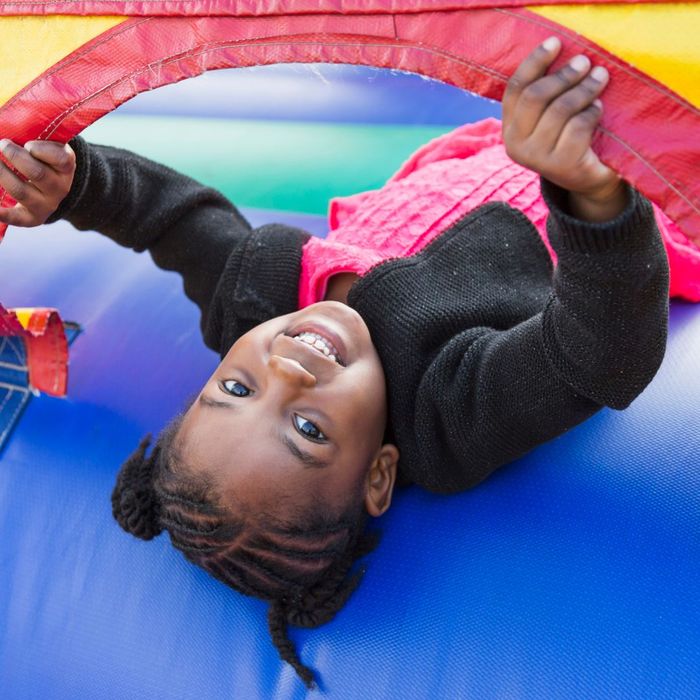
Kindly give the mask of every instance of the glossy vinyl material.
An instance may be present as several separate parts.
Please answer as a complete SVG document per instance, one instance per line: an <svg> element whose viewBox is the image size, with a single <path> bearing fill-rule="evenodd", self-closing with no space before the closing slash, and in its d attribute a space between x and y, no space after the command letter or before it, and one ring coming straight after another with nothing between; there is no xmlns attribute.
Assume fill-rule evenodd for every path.
<svg viewBox="0 0 700 700"><path fill-rule="evenodd" d="M269 66L257 66L244 69L208 72L197 80L174 84L144 94L138 99L125 103L119 110L120 115L168 115L182 117L194 116L200 119L256 119L264 123L286 121L301 121L305 123L410 125L435 126L460 126L466 118L476 120L501 114L501 103L482 98L449 85L414 74L364 66L325 64L289 64Z"/></svg>
<svg viewBox="0 0 700 700"><path fill-rule="evenodd" d="M193 0L53 0L1 0L0 7L5 14L66 14L95 15L106 14L140 16L197 16L220 15L255 16L319 13L358 14L387 12L406 13L425 11L447 11L468 8L501 7L516 7L530 4L525 0ZM566 0L567 4L637 3L639 0ZM562 4L562 0L538 0L538 5ZM642 0L642 2L664 2L664 0Z"/></svg>
<svg viewBox="0 0 700 700"><path fill-rule="evenodd" d="M247 16L252 4L242 0L227 9L245 16L131 17L96 35L43 72L0 107L0 131L21 143L32 138L66 140L138 93L219 68L295 62L352 63L394 68L430 76L491 98L500 99L508 78L532 47L554 34L562 38L563 48L557 66L582 51L610 72L611 80L605 94L605 109L593 143L600 156L667 213L692 241L700 240L700 185L694 176L700 152L700 118L697 107L658 79L615 54L616 44L605 49L577 31L576 22L567 27L524 8L452 9L433 3L368 1L360 14L352 3L316 2L309 14L299 13L300 3L274 2L267 6L254 5L256 16ZM684 23L698 19L690 4L687 12L678 14L672 26L680 34L690 31ZM654 45L649 48L653 56L665 50ZM698 66L698 58L684 67L691 71ZM183 9L173 3L169 11L176 14ZM614 19L624 25L625 14Z"/></svg>

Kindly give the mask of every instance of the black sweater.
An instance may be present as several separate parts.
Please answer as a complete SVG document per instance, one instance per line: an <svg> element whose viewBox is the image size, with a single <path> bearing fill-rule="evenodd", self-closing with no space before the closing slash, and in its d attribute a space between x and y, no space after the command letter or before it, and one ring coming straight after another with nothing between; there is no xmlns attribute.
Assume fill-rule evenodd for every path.
<svg viewBox="0 0 700 700"><path fill-rule="evenodd" d="M482 206L449 228L417 255L379 264L354 285L347 300L366 320L384 367L388 385L390 434L402 453L399 468L402 482L414 482L437 492L453 492L475 485L497 468L586 419L603 406L623 409L644 389L659 367L666 346L669 268L649 203L630 188L629 206L617 219L603 224L584 223L565 214L565 193L543 181L543 189L550 211L547 233L559 259L556 271L532 223L521 213L500 202ZM52 219L65 218L82 230L96 230L137 251L149 250L157 265L182 274L186 294L201 307L204 341L223 356L239 336L266 319L296 310L302 246L309 234L285 225L271 225L253 229L233 205L219 193L165 167L118 148L91 146L77 137L72 143L79 162L72 189Z"/></svg>

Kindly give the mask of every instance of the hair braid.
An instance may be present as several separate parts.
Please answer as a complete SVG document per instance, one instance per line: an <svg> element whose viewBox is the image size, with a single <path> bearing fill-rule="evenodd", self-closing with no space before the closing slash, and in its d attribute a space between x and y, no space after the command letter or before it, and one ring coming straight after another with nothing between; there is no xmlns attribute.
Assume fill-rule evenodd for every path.
<svg viewBox="0 0 700 700"><path fill-rule="evenodd" d="M271 602L268 612L268 625L271 638L281 658L292 666L308 689L315 688L314 674L310 668L301 663L293 643L288 636L287 622L286 618L287 614L284 604L281 600Z"/></svg>
<svg viewBox="0 0 700 700"><path fill-rule="evenodd" d="M160 448L157 444L150 456L146 457L145 454L151 440L150 434L143 438L136 450L121 467L111 498L113 516L124 530L141 539L150 540L163 531L159 521L159 505L153 488L154 472L160 453Z"/></svg>
<svg viewBox="0 0 700 700"><path fill-rule="evenodd" d="M290 624L301 627L317 627L330 621L343 607L361 581L364 574L363 569L348 578L348 573L355 561L374 549L378 541L378 536L373 533L360 536L353 547L349 548L320 581L300 593L284 606L286 621Z"/></svg>
<svg viewBox="0 0 700 700"><path fill-rule="evenodd" d="M362 579L365 571L359 571L348 579L347 574L356 559L370 552L377 544L378 536L374 533L360 536L353 547L349 548L341 558L337 560L325 577L316 584L298 593L289 601L282 599L272 600L268 612L268 625L272 640L282 659L291 665L308 688L315 688L314 675L310 668L301 663L293 643L288 636L288 624L306 628L320 626L330 621L343 607Z"/></svg>

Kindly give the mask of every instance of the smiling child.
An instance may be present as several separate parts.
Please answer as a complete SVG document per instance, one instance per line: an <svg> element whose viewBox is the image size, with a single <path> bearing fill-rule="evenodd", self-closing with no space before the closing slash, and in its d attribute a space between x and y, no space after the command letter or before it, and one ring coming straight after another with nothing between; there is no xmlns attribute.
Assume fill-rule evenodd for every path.
<svg viewBox="0 0 700 700"><path fill-rule="evenodd" d="M162 166L122 150L90 145L78 138L69 145L35 141L22 147L2 141L2 153L27 180L0 165L0 183L19 203L0 212L0 221L26 227L63 217L80 229L96 230L137 251L149 250L157 265L183 274L185 292L201 309L204 341L221 354L221 362L187 410L163 431L148 455L148 437L122 467L112 498L114 516L126 531L147 540L167 529L173 543L186 557L231 587L270 602L269 628L280 654L310 686L314 675L299 659L287 635L287 624L313 627L327 622L340 610L360 580L352 565L375 544L365 532L365 518L387 512L397 480L448 494L477 485L497 468L583 421L605 406L622 410L644 389L659 367L665 348L668 305L668 265L650 204L597 158L591 147L608 73L580 55L555 72L547 72L562 47L552 37L526 57L510 81L503 99L503 148L491 126L463 127L443 143L472 142L470 155L438 161L352 201L327 241L281 224L252 229L234 206L220 194ZM539 195L537 174L548 206L547 243L522 212L494 200L505 184L535 211ZM558 257L554 268L548 245Z"/></svg>

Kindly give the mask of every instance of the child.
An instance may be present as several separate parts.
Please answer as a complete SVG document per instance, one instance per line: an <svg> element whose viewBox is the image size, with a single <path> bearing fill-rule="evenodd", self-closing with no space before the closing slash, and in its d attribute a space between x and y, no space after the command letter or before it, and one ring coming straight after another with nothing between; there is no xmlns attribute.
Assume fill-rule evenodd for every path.
<svg viewBox="0 0 700 700"><path fill-rule="evenodd" d="M534 50L517 69L503 97L503 136L510 158L543 176L543 191L551 211L547 233L559 260L554 275L547 249L524 215L501 203L489 203L421 238L407 223L384 236L382 191L355 201L374 228L358 227L356 239L312 240L300 230L278 224L254 230L223 196L163 167L123 151L72 141L74 152L58 144L32 141L23 149L4 141L3 154L29 182L2 166L0 182L18 202L17 208L1 210L0 219L15 225L34 225L63 216L80 229L95 229L138 251L148 249L158 266L182 273L186 294L201 307L204 340L224 358L187 411L166 428L147 457L148 437L121 468L112 498L114 516L126 531L147 540L167 529L174 545L213 576L242 592L270 601L269 626L276 647L309 686L313 673L301 663L287 635L287 624L318 627L340 610L360 580L351 566L374 545L364 531L365 516L379 516L389 508L396 477L445 494L472 487L505 463L578 424L604 406L625 408L654 376L665 350L669 269L649 204L597 159L590 147L607 73L579 55L556 73L546 74L561 47L553 37ZM404 199L419 197L406 178ZM439 179L429 195L441 197Z"/></svg>

